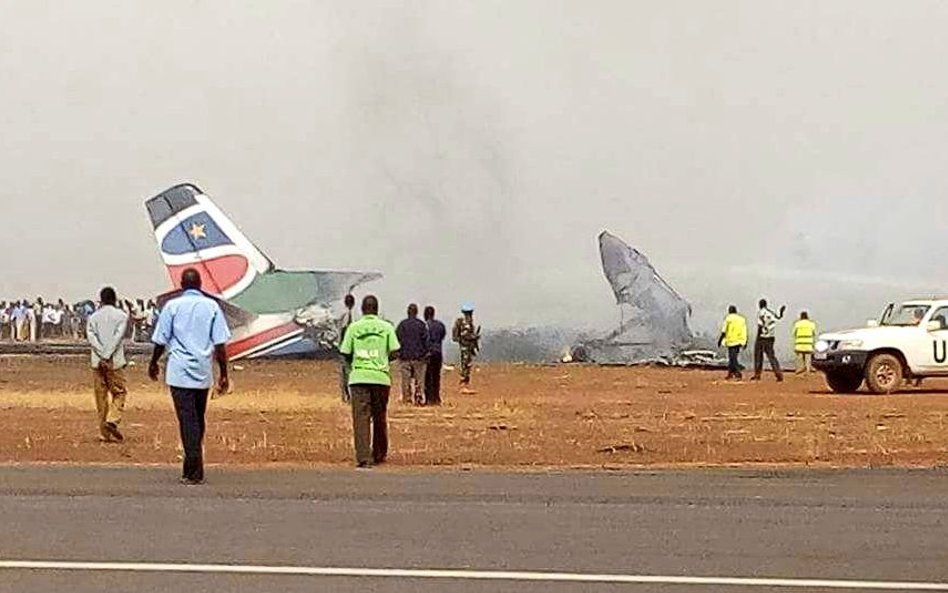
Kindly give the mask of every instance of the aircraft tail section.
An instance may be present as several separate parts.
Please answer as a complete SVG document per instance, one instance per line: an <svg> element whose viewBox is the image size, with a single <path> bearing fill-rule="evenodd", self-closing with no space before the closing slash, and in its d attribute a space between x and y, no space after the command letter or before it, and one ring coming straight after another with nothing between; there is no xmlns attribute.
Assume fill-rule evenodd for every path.
<svg viewBox="0 0 948 593"><path fill-rule="evenodd" d="M250 310L263 313L302 309L314 303L326 305L341 302L345 294L351 292L354 287L380 278L381 274L369 272L331 271L295 271L275 270L263 276L241 294L233 299L235 303Z"/></svg>
<svg viewBox="0 0 948 593"><path fill-rule="evenodd" d="M260 276L274 270L274 265L200 189L191 184L182 184L173 187L148 200L146 205L163 260L175 286L179 288L180 274L185 268L194 267L201 271L205 290L227 299L240 295Z"/></svg>
<svg viewBox="0 0 948 593"><path fill-rule="evenodd" d="M603 271L612 288L618 304L626 304L635 309L635 315L628 323L624 323L611 335L610 340L637 331L649 342L664 344L687 344L694 338L688 323L692 307L658 273L644 254L625 243L622 239L603 231L599 237L600 251Z"/></svg>

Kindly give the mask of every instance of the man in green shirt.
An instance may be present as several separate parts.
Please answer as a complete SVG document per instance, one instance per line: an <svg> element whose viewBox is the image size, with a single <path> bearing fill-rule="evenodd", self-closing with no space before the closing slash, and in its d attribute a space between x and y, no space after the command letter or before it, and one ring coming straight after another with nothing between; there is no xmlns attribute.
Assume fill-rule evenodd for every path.
<svg viewBox="0 0 948 593"><path fill-rule="evenodd" d="M362 304L362 318L350 324L346 330L338 351L350 362L349 384L352 409L354 440L358 468L367 468L385 461L388 449L387 426L387 407L391 383L390 372L390 361L395 358L400 347L393 325L378 317L379 305L376 296L369 295L364 298Z"/></svg>

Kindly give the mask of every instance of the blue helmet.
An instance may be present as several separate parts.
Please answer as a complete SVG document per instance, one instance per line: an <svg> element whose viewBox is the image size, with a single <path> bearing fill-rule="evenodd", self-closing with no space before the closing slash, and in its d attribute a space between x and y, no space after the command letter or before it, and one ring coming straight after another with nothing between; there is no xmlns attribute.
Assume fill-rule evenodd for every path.
<svg viewBox="0 0 948 593"><path fill-rule="evenodd" d="M462 305L461 310L461 312L466 313L473 312L474 310L474 304L471 302L466 302Z"/></svg>

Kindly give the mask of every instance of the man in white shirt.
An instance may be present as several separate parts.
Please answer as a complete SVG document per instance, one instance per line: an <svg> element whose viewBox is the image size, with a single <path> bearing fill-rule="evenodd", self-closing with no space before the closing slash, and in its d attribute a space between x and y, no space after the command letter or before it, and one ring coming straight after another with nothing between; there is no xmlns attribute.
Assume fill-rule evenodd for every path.
<svg viewBox="0 0 948 593"><path fill-rule="evenodd" d="M91 347L91 363L94 380L94 390L101 438L104 442L123 441L124 437L118 429L123 414L127 393L124 369L127 364L123 346L128 320L127 315L116 306L116 294L114 288L106 287L100 291L100 308L88 318L86 329L87 337Z"/></svg>
<svg viewBox="0 0 948 593"><path fill-rule="evenodd" d="M51 335L60 338L66 337L63 327L65 314L64 307L57 305L53 310L51 315L52 321L52 326Z"/></svg>
<svg viewBox="0 0 948 593"><path fill-rule="evenodd" d="M12 341L14 337L13 332L8 329L8 328L12 327L12 319L11 317L12 307L8 307L7 302L0 302L0 340L4 339L9 335Z"/></svg>
<svg viewBox="0 0 948 593"><path fill-rule="evenodd" d="M781 306L778 313L769 308L766 300L762 298L759 302L759 309L757 318L758 324L757 333L754 345L754 360L755 370L751 381L760 381L762 373L764 356L766 355L776 377L777 382L783 382L783 373L775 353L776 322L782 319L787 306Z"/></svg>
<svg viewBox="0 0 948 593"><path fill-rule="evenodd" d="M42 339L52 337L54 334L54 324L55 310L52 304L46 304L43 309L40 327L41 329L41 333L40 338Z"/></svg>
<svg viewBox="0 0 948 593"><path fill-rule="evenodd" d="M33 306L27 306L26 315L28 337L30 341L35 342L38 340L39 332L39 325L41 322L41 312L37 315L37 309L35 305Z"/></svg>

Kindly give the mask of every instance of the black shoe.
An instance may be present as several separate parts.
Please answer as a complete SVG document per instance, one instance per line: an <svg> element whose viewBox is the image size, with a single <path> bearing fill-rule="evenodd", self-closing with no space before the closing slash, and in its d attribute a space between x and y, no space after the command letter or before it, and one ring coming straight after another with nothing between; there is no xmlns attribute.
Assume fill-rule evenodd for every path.
<svg viewBox="0 0 948 593"><path fill-rule="evenodd" d="M107 422L105 426L106 430L109 434L115 441L120 442L124 441L124 437L117 427L116 423Z"/></svg>
<svg viewBox="0 0 948 593"><path fill-rule="evenodd" d="M204 479L194 479L182 477L179 479L179 483L183 485L192 486L202 485L205 483Z"/></svg>
<svg viewBox="0 0 948 593"><path fill-rule="evenodd" d="M358 470L371 470L372 468L372 464L368 462L358 462L356 468Z"/></svg>
<svg viewBox="0 0 948 593"><path fill-rule="evenodd" d="M784 381L784 377L782 375L778 375L775 380L779 383L783 382Z"/></svg>

